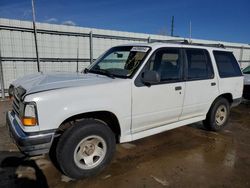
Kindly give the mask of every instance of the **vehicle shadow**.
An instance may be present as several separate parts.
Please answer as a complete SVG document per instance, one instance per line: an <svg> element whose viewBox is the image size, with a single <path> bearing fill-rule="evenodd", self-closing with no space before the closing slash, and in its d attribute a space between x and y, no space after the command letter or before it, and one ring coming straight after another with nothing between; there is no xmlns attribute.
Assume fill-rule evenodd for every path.
<svg viewBox="0 0 250 188"><path fill-rule="evenodd" d="M242 104L249 107L250 105L250 100L244 99L243 99L242 103L240 104Z"/></svg>
<svg viewBox="0 0 250 188"><path fill-rule="evenodd" d="M187 126L198 129L202 130L207 131L207 130L204 126L202 122L196 122L198 123L194 123L187 125Z"/></svg>
<svg viewBox="0 0 250 188"><path fill-rule="evenodd" d="M44 188L48 187L48 185L46 177L43 173L43 172L38 166L34 160L29 159L20 153L16 152L0 151L0 177L1 175L0 182L0 187L40 187ZM21 167L26 168L30 168L32 171L32 177L26 177L21 174L17 174L17 170Z"/></svg>

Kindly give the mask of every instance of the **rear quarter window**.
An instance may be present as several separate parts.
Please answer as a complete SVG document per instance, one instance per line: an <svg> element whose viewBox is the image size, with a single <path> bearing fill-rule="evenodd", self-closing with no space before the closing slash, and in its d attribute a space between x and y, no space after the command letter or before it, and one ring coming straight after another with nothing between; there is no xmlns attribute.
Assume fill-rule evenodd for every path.
<svg viewBox="0 0 250 188"><path fill-rule="evenodd" d="M214 51L213 53L214 55L218 70L219 74L221 78L233 77L242 76L242 73L240 69L239 65L232 52Z"/></svg>
<svg viewBox="0 0 250 188"><path fill-rule="evenodd" d="M210 79L214 77L213 69L209 55L207 51L202 49L185 49L186 53L187 63L187 76L188 80L195 80Z"/></svg>

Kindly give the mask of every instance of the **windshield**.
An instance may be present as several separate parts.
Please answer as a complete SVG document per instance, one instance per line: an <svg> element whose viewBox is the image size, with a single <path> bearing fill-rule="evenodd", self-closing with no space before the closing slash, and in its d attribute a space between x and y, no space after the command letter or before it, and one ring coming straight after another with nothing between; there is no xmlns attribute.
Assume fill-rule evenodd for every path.
<svg viewBox="0 0 250 188"><path fill-rule="evenodd" d="M123 46L121 47L116 47L112 48L108 51L90 68L88 72L92 72L93 73L106 75L110 77L115 77L128 78L132 76L138 68L148 53L149 53L150 49L149 47L135 46Z"/></svg>
<svg viewBox="0 0 250 188"><path fill-rule="evenodd" d="M243 74L250 74L250 66L246 67L244 70L243 68L243 72L242 70Z"/></svg>

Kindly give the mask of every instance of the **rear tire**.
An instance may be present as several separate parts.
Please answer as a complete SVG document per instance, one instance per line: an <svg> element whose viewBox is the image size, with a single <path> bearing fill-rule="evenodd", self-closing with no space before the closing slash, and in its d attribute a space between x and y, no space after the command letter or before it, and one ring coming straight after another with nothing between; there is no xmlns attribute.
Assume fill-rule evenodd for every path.
<svg viewBox="0 0 250 188"><path fill-rule="evenodd" d="M203 122L204 126L209 130L215 131L219 131L221 130L227 125L230 113L230 105L227 99L223 98L219 98L215 100L215 101L212 105L208 113L206 118Z"/></svg>
<svg viewBox="0 0 250 188"><path fill-rule="evenodd" d="M110 162L114 154L116 145L114 133L112 131L108 126L101 122L94 120L81 120L83 121L76 122L75 125L66 130L61 137L58 143L56 151L58 164L60 165L60 169L62 170L64 174L74 179L78 179L87 177L92 176L97 174L107 166Z"/></svg>

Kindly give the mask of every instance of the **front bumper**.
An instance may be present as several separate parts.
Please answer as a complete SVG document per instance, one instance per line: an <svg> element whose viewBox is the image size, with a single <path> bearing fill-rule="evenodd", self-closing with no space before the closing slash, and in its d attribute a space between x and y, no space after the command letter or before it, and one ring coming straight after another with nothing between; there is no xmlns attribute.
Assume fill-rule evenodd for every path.
<svg viewBox="0 0 250 188"><path fill-rule="evenodd" d="M55 130L48 131L44 132L36 132L30 133L24 132L15 118L14 112L7 112L6 117L7 126L8 126L10 134L16 144L22 153L31 156L44 154L49 152L55 134Z"/></svg>

